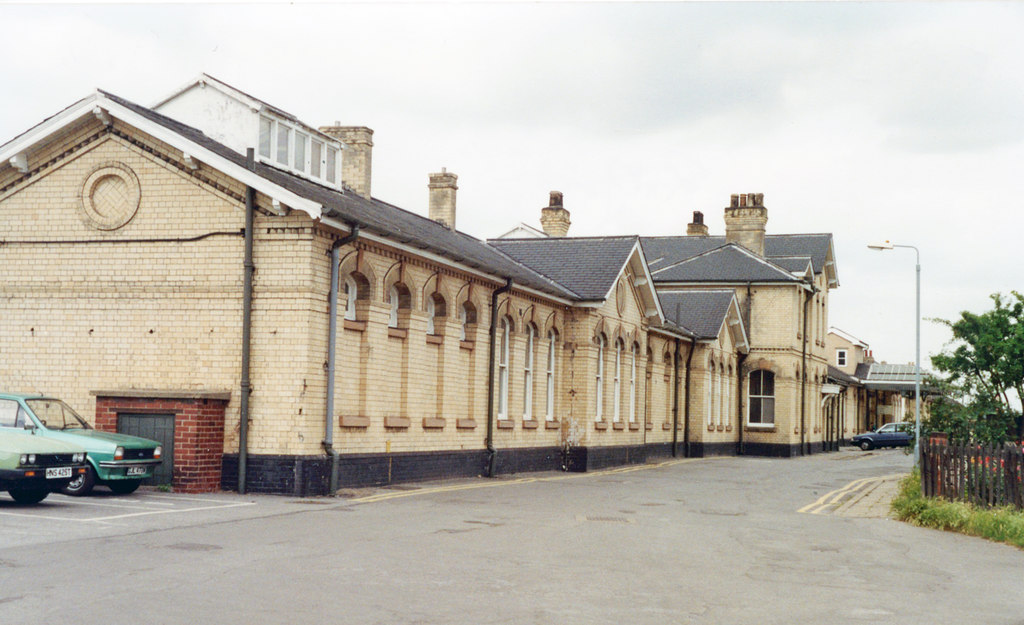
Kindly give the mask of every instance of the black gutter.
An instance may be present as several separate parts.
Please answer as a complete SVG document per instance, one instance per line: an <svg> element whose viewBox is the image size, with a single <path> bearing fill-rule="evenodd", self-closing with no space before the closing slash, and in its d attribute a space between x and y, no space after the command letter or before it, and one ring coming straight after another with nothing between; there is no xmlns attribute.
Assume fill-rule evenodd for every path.
<svg viewBox="0 0 1024 625"><path fill-rule="evenodd" d="M690 436L690 400L691 378L691 365L697 342L695 336L690 338L691 343L686 365L684 389L684 457L691 457Z"/></svg>
<svg viewBox="0 0 1024 625"><path fill-rule="evenodd" d="M801 368L801 392L800 415L801 422L800 433L800 451L801 455L807 455L806 444L806 392L807 374L806 370L808 335L808 319L809 315L808 306L812 298L817 291L811 283L810 289L806 294L804 305Z"/></svg>
<svg viewBox="0 0 1024 625"><path fill-rule="evenodd" d="M334 494L338 489L338 477L339 453L333 446L335 377L336 367L336 345L337 337L338 287L340 279L340 247L353 242L358 238L361 228L359 224L352 226L349 234L335 241L329 250L331 266L330 275L328 357L326 386L325 423L325 435L322 444L325 451L331 458L331 470L329 482L329 494Z"/></svg>
<svg viewBox="0 0 1024 625"><path fill-rule="evenodd" d="M246 185L245 196L245 217L243 305L241 371L240 390L238 489L239 494L246 494L246 479L248 444L249 399L251 391L250 368L252 303L254 266L253 257L254 235L255 189ZM253 148L247 148L247 169L254 170L255 165Z"/></svg>
<svg viewBox="0 0 1024 625"><path fill-rule="evenodd" d="M494 364L496 342L497 322L497 300L500 295L511 290L513 283L512 277L507 277L505 285L493 291L491 295L489 352L488 375L488 408L486 438L485 443L488 456L486 470L486 477L495 477L496 457L496 450L493 443L494 415Z"/></svg>
<svg viewBox="0 0 1024 625"><path fill-rule="evenodd" d="M672 439L672 457L678 456L678 434L679 412L679 365L681 358L679 352L681 343L679 338L675 338L675 349L673 361L674 370L673 379L673 416ZM684 433L684 440L686 436Z"/></svg>
<svg viewBox="0 0 1024 625"><path fill-rule="evenodd" d="M748 353L739 355L736 374L737 376L737 424L739 437L737 455L745 455L745 443L743 435L745 424L743 412L743 386L744 380L743 369L743 365L749 354L749 340L748 343Z"/></svg>

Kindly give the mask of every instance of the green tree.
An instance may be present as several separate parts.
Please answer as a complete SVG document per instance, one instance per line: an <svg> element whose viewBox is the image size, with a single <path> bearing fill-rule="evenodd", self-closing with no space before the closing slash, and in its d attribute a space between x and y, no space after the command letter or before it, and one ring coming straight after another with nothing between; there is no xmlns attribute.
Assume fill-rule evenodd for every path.
<svg viewBox="0 0 1024 625"><path fill-rule="evenodd" d="M950 328L954 339L941 353L931 358L932 364L939 372L946 374L946 398L933 403L930 424L934 429L946 429L955 438L996 442L1013 438L1024 440L1024 422L1018 404L1024 396L1024 295L1013 290L1008 298L997 293L990 296L996 307L979 315L964 310L956 321L939 319L933 320Z"/></svg>

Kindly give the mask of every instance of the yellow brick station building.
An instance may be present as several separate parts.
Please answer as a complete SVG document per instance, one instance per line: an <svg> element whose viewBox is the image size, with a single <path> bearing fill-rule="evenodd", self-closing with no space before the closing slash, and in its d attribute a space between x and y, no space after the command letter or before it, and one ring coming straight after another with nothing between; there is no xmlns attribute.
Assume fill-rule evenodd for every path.
<svg viewBox="0 0 1024 625"><path fill-rule="evenodd" d="M428 177L429 217L404 210L371 196L373 131L360 126L314 126L205 74L149 108L99 90L0 146L0 352L0 389L60 395L101 429L124 430L141 419L156 419L165 427L174 488L322 495L343 488L436 478L553 470L582 471L662 457L722 454L795 455L831 449L840 433L826 424L828 294L838 283L831 235L766 235L767 212L761 194L735 194L724 211L726 236L711 236L699 212L681 237L569 237L570 215L557 191L541 211L542 232L526 228L527 237L479 240L456 230L457 175L443 170Z"/></svg>

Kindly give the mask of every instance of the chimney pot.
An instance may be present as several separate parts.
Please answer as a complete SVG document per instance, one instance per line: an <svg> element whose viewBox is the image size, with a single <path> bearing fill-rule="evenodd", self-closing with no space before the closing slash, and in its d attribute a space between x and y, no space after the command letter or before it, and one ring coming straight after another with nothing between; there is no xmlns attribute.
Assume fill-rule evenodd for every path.
<svg viewBox="0 0 1024 625"><path fill-rule="evenodd" d="M428 206L429 218L442 224L451 230L455 230L456 224L456 209L457 175L447 172L443 166L441 172L429 175L429 202Z"/></svg>
<svg viewBox="0 0 1024 625"><path fill-rule="evenodd" d="M548 236L555 237L565 237L571 224L570 217L570 212L563 208L563 194L558 191L551 191L549 195L549 206L542 209L541 224L544 231Z"/></svg>
<svg viewBox="0 0 1024 625"><path fill-rule="evenodd" d="M702 211L694 211L692 223L687 225L687 236L708 236L708 226L704 224L703 215Z"/></svg>
<svg viewBox="0 0 1024 625"><path fill-rule="evenodd" d="M342 160L342 183L359 195L370 199L371 193L373 130L363 126L342 126L336 122L335 126L326 126L318 128L321 132L342 142L346 148L340 156Z"/></svg>
<svg viewBox="0 0 1024 625"><path fill-rule="evenodd" d="M765 233L765 228L767 220L767 211L763 204L763 194L757 193L732 194L730 201L730 206L725 209L726 241L740 245L760 256L764 257Z"/></svg>

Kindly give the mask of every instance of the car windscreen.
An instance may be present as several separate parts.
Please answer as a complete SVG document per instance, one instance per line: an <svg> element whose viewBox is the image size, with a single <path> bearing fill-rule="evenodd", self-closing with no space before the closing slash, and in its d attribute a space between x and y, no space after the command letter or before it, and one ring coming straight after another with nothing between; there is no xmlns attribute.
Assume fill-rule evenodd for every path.
<svg viewBox="0 0 1024 625"><path fill-rule="evenodd" d="M60 400L52 399L29 399L24 401L46 428L53 430L82 429L90 429L89 425L69 406Z"/></svg>

